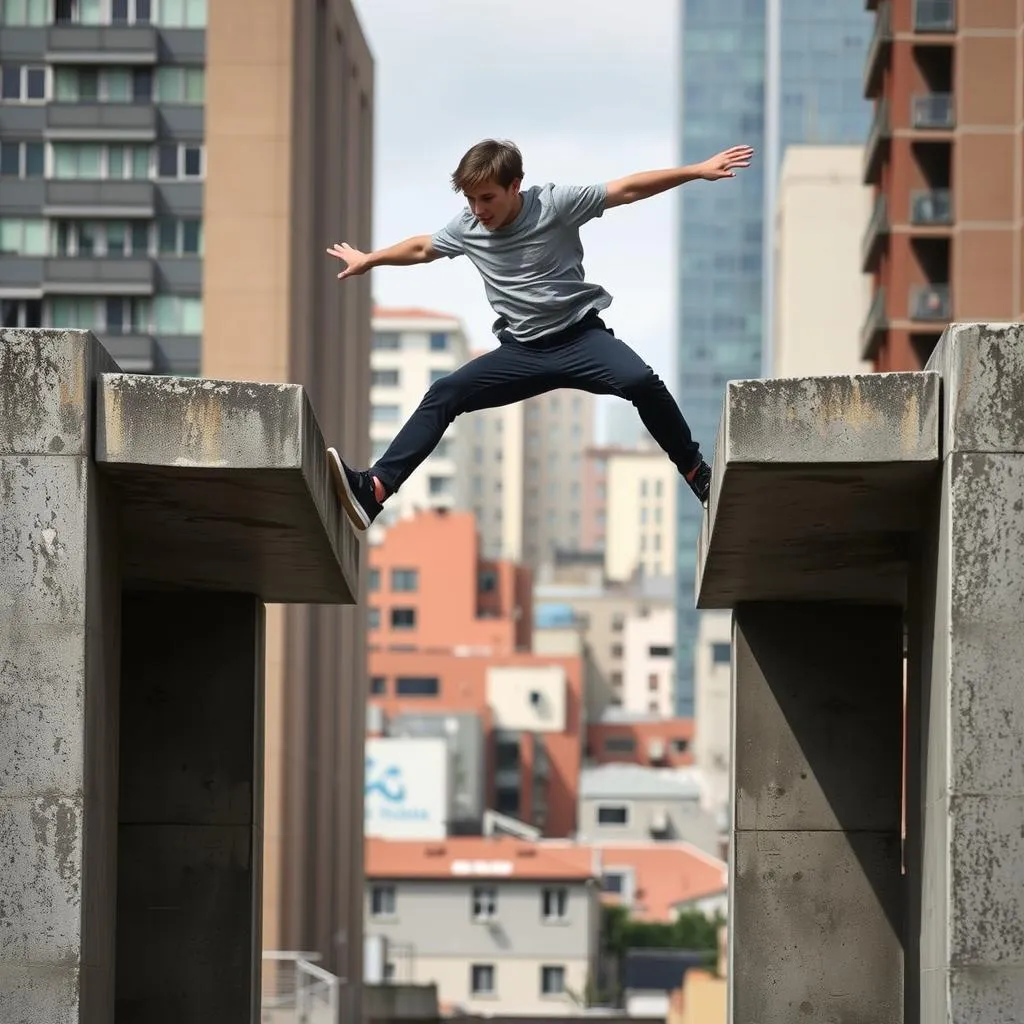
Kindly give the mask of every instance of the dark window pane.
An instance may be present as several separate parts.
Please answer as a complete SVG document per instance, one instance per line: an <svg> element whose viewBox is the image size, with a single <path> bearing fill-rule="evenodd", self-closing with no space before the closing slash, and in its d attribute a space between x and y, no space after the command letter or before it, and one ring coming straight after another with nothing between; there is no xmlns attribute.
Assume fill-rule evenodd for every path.
<svg viewBox="0 0 1024 1024"><path fill-rule="evenodd" d="M186 176L199 176L201 172L200 148L196 147L188 147L185 151L185 170L184 172Z"/></svg>
<svg viewBox="0 0 1024 1024"><path fill-rule="evenodd" d="M200 246L200 229L201 221L194 219L188 219L183 221L183 229L182 252L188 254L198 254Z"/></svg>
<svg viewBox="0 0 1024 1024"><path fill-rule="evenodd" d="M55 0L55 22L59 24L71 22L74 5L74 0Z"/></svg>
<svg viewBox="0 0 1024 1024"><path fill-rule="evenodd" d="M29 99L38 99L40 100L45 98L45 70L41 68L29 68L27 75L27 95Z"/></svg>
<svg viewBox="0 0 1024 1024"><path fill-rule="evenodd" d="M96 101L98 97L98 72L94 69L80 69L78 75L78 96L80 101Z"/></svg>
<svg viewBox="0 0 1024 1024"><path fill-rule="evenodd" d="M132 225L131 233L132 241L132 250L134 255L144 255L148 250L148 224L145 222L137 222Z"/></svg>
<svg viewBox="0 0 1024 1024"><path fill-rule="evenodd" d="M18 143L6 142L0 142L0 175L4 176L17 177L20 171L19 164L20 147Z"/></svg>
<svg viewBox="0 0 1024 1024"><path fill-rule="evenodd" d="M42 301L38 299L31 299L24 302L25 313L24 320L26 327L42 327Z"/></svg>
<svg viewBox="0 0 1024 1024"><path fill-rule="evenodd" d="M42 143L33 142L25 144L25 176L29 178L35 178L42 177L44 172L44 148Z"/></svg>
<svg viewBox="0 0 1024 1024"><path fill-rule="evenodd" d="M106 300L106 314L107 330L112 333L122 333L124 326L123 314L124 310L124 301L120 298L114 298Z"/></svg>
<svg viewBox="0 0 1024 1024"><path fill-rule="evenodd" d="M19 302L12 300L0 300L0 325L6 328L13 328L19 326Z"/></svg>
<svg viewBox="0 0 1024 1024"><path fill-rule="evenodd" d="M135 19L136 23L149 23L151 20L151 0L135 0Z"/></svg>
<svg viewBox="0 0 1024 1024"><path fill-rule="evenodd" d="M159 147L158 170L159 177L177 177L178 171L178 146L171 144L164 144Z"/></svg>
<svg viewBox="0 0 1024 1024"><path fill-rule="evenodd" d="M439 680L435 677L398 677L395 682L395 696L437 696L439 692Z"/></svg>
<svg viewBox="0 0 1024 1024"><path fill-rule="evenodd" d="M17 65L5 65L2 69L2 76L0 76L0 93L3 99L21 99L21 66Z"/></svg>
<svg viewBox="0 0 1024 1024"><path fill-rule="evenodd" d="M112 0L111 15L112 13L112 24L122 24L127 23L128 17L128 0Z"/></svg>
<svg viewBox="0 0 1024 1024"><path fill-rule="evenodd" d="M177 221L173 220L161 220L158 225L158 251L163 254L177 252Z"/></svg>
<svg viewBox="0 0 1024 1024"><path fill-rule="evenodd" d="M136 102L151 102L153 94L153 74L151 69L136 69L133 73L133 97Z"/></svg>

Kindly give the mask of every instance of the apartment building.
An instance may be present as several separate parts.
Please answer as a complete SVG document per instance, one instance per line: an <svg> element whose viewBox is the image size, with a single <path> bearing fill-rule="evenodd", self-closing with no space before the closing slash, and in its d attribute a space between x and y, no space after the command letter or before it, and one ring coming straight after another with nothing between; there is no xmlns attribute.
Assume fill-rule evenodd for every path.
<svg viewBox="0 0 1024 1024"><path fill-rule="evenodd" d="M381 457L402 426L418 406L431 385L464 364L470 356L465 332L458 318L428 309L375 307L373 321L370 435L373 461ZM468 483L465 470L469 422L462 416L451 425L437 447L386 504L374 527L372 540L378 540L382 529L421 508L467 508Z"/></svg>
<svg viewBox="0 0 1024 1024"><path fill-rule="evenodd" d="M516 840L458 837L436 842L368 840L366 850L366 934L383 943L386 977L399 983L436 983L442 1011L494 1015L517 1013L547 1017L572 1015L598 968L600 912L597 866L591 849Z"/></svg>
<svg viewBox="0 0 1024 1024"><path fill-rule="evenodd" d="M198 0L7 0L0 9L0 312L4 326L91 328L125 369L138 372L198 373L203 326L204 180L207 172L206 115L207 1Z"/></svg>
<svg viewBox="0 0 1024 1024"><path fill-rule="evenodd" d="M674 654L675 612L670 609L657 609L644 616L633 614L627 617L623 631L624 647L624 676L622 708L627 712L652 714L670 720L675 712L675 667Z"/></svg>
<svg viewBox="0 0 1024 1024"><path fill-rule="evenodd" d="M587 762L596 764L619 763L636 764L651 767L685 767L693 764L694 724L692 719L668 718L658 715L629 713L620 708L608 708L599 721L588 722L586 756Z"/></svg>
<svg viewBox="0 0 1024 1024"><path fill-rule="evenodd" d="M949 321L1017 321L1024 313L1022 292L1021 223L1022 130L1018 102L1024 58L1018 45L1024 19L1019 5L995 0L868 0L867 9L875 11L875 24L864 71L864 94L875 102L874 118L865 146L863 180L874 188L874 203L863 237L862 266L874 279L873 299L862 326L862 354L880 371L920 369L925 363Z"/></svg>
<svg viewBox="0 0 1024 1024"><path fill-rule="evenodd" d="M349 0L312 4L290 0L8 0L0 4L0 297L5 325L91 328L126 370L304 384L325 435L358 462L369 457L370 297L366 279L339 284L323 248L340 237L367 247L371 242L373 62ZM352 980L346 988L345 1019L358 1019L362 952L362 789L349 780L362 777L365 675L365 620L361 608L268 607L267 613L263 934L265 948L315 950L326 968Z"/></svg>

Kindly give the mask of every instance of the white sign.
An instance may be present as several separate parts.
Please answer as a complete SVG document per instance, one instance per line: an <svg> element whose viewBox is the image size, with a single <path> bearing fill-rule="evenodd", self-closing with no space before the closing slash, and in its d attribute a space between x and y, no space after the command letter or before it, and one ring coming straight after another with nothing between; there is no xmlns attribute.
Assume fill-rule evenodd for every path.
<svg viewBox="0 0 1024 1024"><path fill-rule="evenodd" d="M416 839L437 839L446 837L450 799L449 744L442 738L367 738L365 770L365 835L374 837Z"/></svg>

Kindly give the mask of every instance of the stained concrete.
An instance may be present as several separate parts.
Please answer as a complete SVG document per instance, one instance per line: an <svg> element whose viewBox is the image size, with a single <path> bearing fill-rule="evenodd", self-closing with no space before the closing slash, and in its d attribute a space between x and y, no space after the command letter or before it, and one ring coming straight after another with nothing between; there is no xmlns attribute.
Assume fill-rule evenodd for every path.
<svg viewBox="0 0 1024 1024"><path fill-rule="evenodd" d="M343 520L324 459L323 442L302 389L286 386L136 379L125 376L87 331L0 331L0 873L0 1020L5 1024L112 1024L255 1020L258 1012L261 882L263 601L349 602L356 591L357 539Z"/></svg>
<svg viewBox="0 0 1024 1024"><path fill-rule="evenodd" d="M258 593L268 602L354 603L359 557L358 541L343 515L329 479L324 442L303 388L293 385L104 374L97 395L96 461L119 488L124 585L140 589L168 586Z"/></svg>

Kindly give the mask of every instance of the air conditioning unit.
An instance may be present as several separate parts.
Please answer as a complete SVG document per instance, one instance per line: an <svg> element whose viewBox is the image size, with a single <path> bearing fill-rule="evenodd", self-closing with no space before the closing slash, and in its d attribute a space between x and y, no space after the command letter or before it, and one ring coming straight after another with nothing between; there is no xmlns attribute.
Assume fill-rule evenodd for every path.
<svg viewBox="0 0 1024 1024"><path fill-rule="evenodd" d="M666 752L665 741L661 738L651 738L648 742L647 749L649 761L659 761L664 759Z"/></svg>
<svg viewBox="0 0 1024 1024"><path fill-rule="evenodd" d="M656 812L652 815L649 828L652 835L665 835L669 830L669 819L666 811L663 809Z"/></svg>

